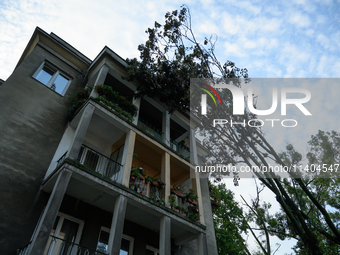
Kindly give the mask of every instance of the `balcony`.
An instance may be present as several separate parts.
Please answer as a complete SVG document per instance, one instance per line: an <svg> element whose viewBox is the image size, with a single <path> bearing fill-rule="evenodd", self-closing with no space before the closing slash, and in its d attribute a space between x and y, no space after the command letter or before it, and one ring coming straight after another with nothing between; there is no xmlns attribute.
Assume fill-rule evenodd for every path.
<svg viewBox="0 0 340 255"><path fill-rule="evenodd" d="M188 161L190 161L190 150L186 147L185 146L180 144L181 143L178 143L172 139L170 139L170 148L177 152L180 155L185 159Z"/></svg>
<svg viewBox="0 0 340 255"><path fill-rule="evenodd" d="M65 240L62 238L57 237L51 235L48 240L48 243L43 254L44 255L105 255L107 254L98 250L97 251L89 248L84 247L79 245L74 242ZM17 255L26 255L28 251L29 247L31 243L28 244L22 248L17 251Z"/></svg>
<svg viewBox="0 0 340 255"><path fill-rule="evenodd" d="M162 132L147 122L139 118L137 126L144 132L151 136L152 137L156 140L162 143L163 141L163 132Z"/></svg>
<svg viewBox="0 0 340 255"><path fill-rule="evenodd" d="M122 165L115 161L88 147L83 144L82 146L77 159L77 163L78 163L85 167L91 172L98 174L102 177L108 178L113 181L117 182L120 181L120 175L122 172ZM57 161L57 169L62 163L65 160L67 152Z"/></svg>

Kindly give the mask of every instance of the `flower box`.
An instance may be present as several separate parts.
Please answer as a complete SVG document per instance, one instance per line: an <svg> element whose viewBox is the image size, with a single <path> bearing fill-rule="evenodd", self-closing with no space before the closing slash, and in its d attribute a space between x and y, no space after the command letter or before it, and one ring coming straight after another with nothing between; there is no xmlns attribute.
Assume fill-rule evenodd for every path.
<svg viewBox="0 0 340 255"><path fill-rule="evenodd" d="M173 193L182 198L184 197L184 194L178 190L174 189L173 192Z"/></svg>
<svg viewBox="0 0 340 255"><path fill-rule="evenodd" d="M176 208L172 206L171 209L177 212L180 212L179 209Z"/></svg>
<svg viewBox="0 0 340 255"><path fill-rule="evenodd" d="M181 211L179 211L179 213L185 216L187 216L187 214L185 212Z"/></svg>
<svg viewBox="0 0 340 255"><path fill-rule="evenodd" d="M187 201L192 204L195 205L197 205L197 201L190 198L187 198Z"/></svg>
<svg viewBox="0 0 340 255"><path fill-rule="evenodd" d="M153 181L150 183L154 186L159 187L159 183L157 181Z"/></svg>

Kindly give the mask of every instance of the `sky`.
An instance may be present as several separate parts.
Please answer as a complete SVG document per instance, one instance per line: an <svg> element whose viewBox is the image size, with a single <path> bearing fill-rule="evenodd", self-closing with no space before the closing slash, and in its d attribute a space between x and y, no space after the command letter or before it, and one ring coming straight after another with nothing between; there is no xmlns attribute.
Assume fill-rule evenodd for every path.
<svg viewBox="0 0 340 255"><path fill-rule="evenodd" d="M184 2L190 9L192 20L192 27L199 41L213 34L217 35L216 54L221 62L231 60L239 67L248 69L250 78L339 78L340 62L340 0L333 0L243 1L216 1L212 0L192 1L179 1L175 0L153 1L132 0L128 1L100 0L95 1L83 0L0 0L0 78L6 80L12 72L37 25L48 33L53 32L91 59L93 60L105 45L113 50L124 59L139 57L137 46L147 40L145 30L149 27L153 27L155 21L163 23L165 12L179 9ZM340 100L336 99L340 92L336 79L325 88L325 84L309 86L313 97L308 107L313 114L313 118L303 119L300 125L288 134L278 136L273 129L266 130L269 141L273 142L275 148L280 149L288 142L293 142L302 150L306 150L306 144L311 134L315 134L318 129L329 130L336 130L339 122ZM260 89L258 98L268 98L268 94ZM300 120L302 114L298 111L291 113L293 117ZM275 199L268 195L267 199L275 203ZM279 254L284 254L281 247ZM249 194L246 199L252 198Z"/></svg>

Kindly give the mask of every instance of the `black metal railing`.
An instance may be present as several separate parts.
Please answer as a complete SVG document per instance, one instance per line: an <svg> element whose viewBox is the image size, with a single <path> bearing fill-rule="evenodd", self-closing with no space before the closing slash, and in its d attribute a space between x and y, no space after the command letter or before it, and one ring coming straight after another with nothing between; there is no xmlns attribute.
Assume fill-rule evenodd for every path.
<svg viewBox="0 0 340 255"><path fill-rule="evenodd" d="M49 243L50 241L49 247L44 251L48 251L43 255L53 255L57 254L58 255L105 255L107 254L100 251L98 251L82 246L81 246L73 242L67 241L63 239L59 238L55 236L50 236L50 238Z"/></svg>
<svg viewBox="0 0 340 255"><path fill-rule="evenodd" d="M28 252L28 250L30 246L31 242L30 242L27 244L22 248L17 250L17 255L26 255Z"/></svg>
<svg viewBox="0 0 340 255"><path fill-rule="evenodd" d="M138 123L137 126L146 133L153 137L155 139L161 142L163 141L163 132L159 130L152 125L141 119L138 119Z"/></svg>
<svg viewBox="0 0 340 255"><path fill-rule="evenodd" d="M78 162L88 168L100 174L105 177L109 178L114 181L118 181L120 170L121 172L123 168L122 165L115 161L90 148L84 145L82 145L80 152L78 156Z"/></svg>
<svg viewBox="0 0 340 255"><path fill-rule="evenodd" d="M57 162L56 168L58 168L60 164L64 161L66 157L67 151L66 151Z"/></svg>

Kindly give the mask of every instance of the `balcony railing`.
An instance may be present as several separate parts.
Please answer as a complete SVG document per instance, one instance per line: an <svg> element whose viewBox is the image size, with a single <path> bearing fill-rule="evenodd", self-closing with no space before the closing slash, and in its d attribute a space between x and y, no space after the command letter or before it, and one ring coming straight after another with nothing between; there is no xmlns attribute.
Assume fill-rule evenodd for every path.
<svg viewBox="0 0 340 255"><path fill-rule="evenodd" d="M27 255L29 247L30 247L31 243L30 241L29 243L22 248L17 250L17 255Z"/></svg>
<svg viewBox="0 0 340 255"><path fill-rule="evenodd" d="M78 162L83 165L92 170L100 174L104 177L106 177L114 181L119 181L119 174L121 170L122 172L122 165L115 161L90 148L84 145L82 145L80 152L78 156Z"/></svg>
<svg viewBox="0 0 340 255"><path fill-rule="evenodd" d="M163 141L163 132L159 130L150 124L145 121L139 118L137 126L141 129L146 133L153 137L155 139L161 142Z"/></svg>
<svg viewBox="0 0 340 255"><path fill-rule="evenodd" d="M161 191L155 186L150 182L147 182L145 178L144 180L139 180L131 181L130 185L130 189L134 190L138 193L142 194L156 201L160 200L161 198ZM134 184L135 183L137 184Z"/></svg>
<svg viewBox="0 0 340 255"><path fill-rule="evenodd" d="M190 150L186 147L176 142L175 140L171 139L170 140L170 148L174 150L180 155L187 160L190 160Z"/></svg>
<svg viewBox="0 0 340 255"><path fill-rule="evenodd" d="M55 236L50 236L48 249L46 246L46 249L44 253L44 255L106 255L106 253L105 253L81 246L73 242L67 241L63 239L59 238Z"/></svg>

